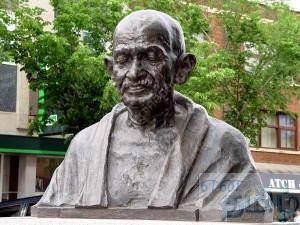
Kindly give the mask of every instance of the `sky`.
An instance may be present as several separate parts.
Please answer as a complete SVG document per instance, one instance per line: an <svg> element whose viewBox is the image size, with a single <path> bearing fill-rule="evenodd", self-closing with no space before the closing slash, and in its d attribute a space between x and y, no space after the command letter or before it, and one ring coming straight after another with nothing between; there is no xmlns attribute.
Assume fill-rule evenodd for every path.
<svg viewBox="0 0 300 225"><path fill-rule="evenodd" d="M290 4L291 9L296 11L300 12L300 0L258 0L259 2L266 3L266 2L270 3L274 1L282 2L282 1L288 4L289 6Z"/></svg>
<svg viewBox="0 0 300 225"><path fill-rule="evenodd" d="M290 5L293 10L298 11L300 12L300 0L287 0L287 3Z"/></svg>

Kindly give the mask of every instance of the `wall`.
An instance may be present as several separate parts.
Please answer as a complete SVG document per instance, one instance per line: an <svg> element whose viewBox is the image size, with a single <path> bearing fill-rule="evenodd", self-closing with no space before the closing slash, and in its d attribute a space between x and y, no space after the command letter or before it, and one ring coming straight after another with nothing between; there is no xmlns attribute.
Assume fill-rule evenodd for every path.
<svg viewBox="0 0 300 225"><path fill-rule="evenodd" d="M42 14L42 18L47 21L51 23L46 28L47 31L51 31L52 27L52 23L54 19L54 11L51 5L50 4L50 0L29 0L28 2L29 6L43 8L45 10Z"/></svg>
<svg viewBox="0 0 300 225"><path fill-rule="evenodd" d="M16 112L11 113L7 112L0 112L0 134L23 135L27 135L27 130L29 123L28 123L30 107L29 98L30 92L29 85L26 78L26 74L22 71L20 71L20 66L18 66L17 81L17 91ZM45 12L42 13L42 16L46 21L51 22L54 20L54 12L52 8L49 3L49 0L29 0L28 2L29 6L35 7L33 6L39 7L45 9ZM48 25L45 29L49 31L52 29L52 25Z"/></svg>
<svg viewBox="0 0 300 225"><path fill-rule="evenodd" d="M28 155L19 155L19 172L18 183L19 181L18 188L18 198L29 197L34 195L35 191L36 170L36 156Z"/></svg>
<svg viewBox="0 0 300 225"><path fill-rule="evenodd" d="M289 154L285 152L285 153L274 152L258 151L260 150L256 151L253 150L252 153L253 159L254 157L255 162L270 163L280 164L291 165L300 165L300 154Z"/></svg>
<svg viewBox="0 0 300 225"><path fill-rule="evenodd" d="M26 76L23 71L20 71L20 66L18 66L17 73L17 87L16 108L16 112L4 112L0 111L0 134L22 135L26 135L28 126L29 104L29 85L27 81Z"/></svg>
<svg viewBox="0 0 300 225"><path fill-rule="evenodd" d="M288 109L292 112L298 113L299 115L300 111L300 100L297 100L295 96L292 100L293 101L289 104ZM298 114L297 118L297 122L296 120L297 126L297 149L299 152L300 148L300 119ZM296 87L299 88L300 88L300 87ZM300 160L299 163L300 165Z"/></svg>

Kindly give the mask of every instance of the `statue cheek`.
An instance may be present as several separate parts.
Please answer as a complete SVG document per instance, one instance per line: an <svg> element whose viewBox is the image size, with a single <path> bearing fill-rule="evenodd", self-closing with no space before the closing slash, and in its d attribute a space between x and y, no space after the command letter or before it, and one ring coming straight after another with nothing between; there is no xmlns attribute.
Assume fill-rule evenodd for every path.
<svg viewBox="0 0 300 225"><path fill-rule="evenodd" d="M126 71L128 70L121 69L123 70L116 69L118 70L114 70L111 78L112 78L113 83L114 83L117 88L120 88L121 85L123 80L124 80L124 78L126 74Z"/></svg>
<svg viewBox="0 0 300 225"><path fill-rule="evenodd" d="M152 64L147 66L146 68L145 66L145 70L152 74L159 76L161 74L162 74L163 69L164 71L165 64L159 63L155 63L157 64Z"/></svg>
<svg viewBox="0 0 300 225"><path fill-rule="evenodd" d="M156 71L155 73L159 79L163 80L168 83L170 82L171 78L171 72L170 68L168 64L161 64L156 67Z"/></svg>
<svg viewBox="0 0 300 225"><path fill-rule="evenodd" d="M160 84L162 85L173 86L173 79L172 74L169 69L170 68L165 68L161 70L159 76L160 77L156 79L159 80Z"/></svg>

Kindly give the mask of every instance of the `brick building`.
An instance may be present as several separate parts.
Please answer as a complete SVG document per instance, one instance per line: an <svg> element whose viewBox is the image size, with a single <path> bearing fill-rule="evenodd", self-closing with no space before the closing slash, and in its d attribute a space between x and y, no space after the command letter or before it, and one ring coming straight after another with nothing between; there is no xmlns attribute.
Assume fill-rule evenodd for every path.
<svg viewBox="0 0 300 225"><path fill-rule="evenodd" d="M296 209L300 208L300 119L298 115L294 118L281 112L277 112L277 114L267 119L267 127L261 129L258 135L258 143L259 147L250 147L251 152L256 164L257 169L260 173L265 190L268 192L274 204L274 221L292 221ZM212 34L214 40L220 47L224 47L225 38L223 28L219 26L216 20L212 20L210 25ZM300 100L294 97L288 107L288 110L296 115L300 113ZM222 119L223 115L223 109L219 109L215 114L216 117ZM209 14L216 11L209 8L207 8L205 13ZM300 13L300 8L293 8L298 14L297 9Z"/></svg>

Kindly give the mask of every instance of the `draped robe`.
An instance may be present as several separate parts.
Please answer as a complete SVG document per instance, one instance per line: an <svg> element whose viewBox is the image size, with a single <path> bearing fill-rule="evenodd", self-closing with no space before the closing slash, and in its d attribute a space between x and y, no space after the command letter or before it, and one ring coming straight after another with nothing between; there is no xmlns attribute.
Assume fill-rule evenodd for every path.
<svg viewBox="0 0 300 225"><path fill-rule="evenodd" d="M257 174L251 154L247 146L245 138L239 131L224 122L208 116L206 110L201 106L194 103L184 96L174 93L175 104L179 104L186 109L187 115L184 124L179 132L180 142L170 149L159 174L146 208L163 208L212 210L229 212L248 208L254 205L263 210L268 211L272 210L272 205L268 196L264 191L260 178ZM109 206L107 192L107 174L108 162L108 154L110 146L110 138L113 133L116 117L128 109L121 103L114 107L112 111L101 119L101 121L79 132L73 139L61 164L55 171L48 187L37 207L49 206L60 207L68 206L81 207L97 206L105 208Z"/></svg>

